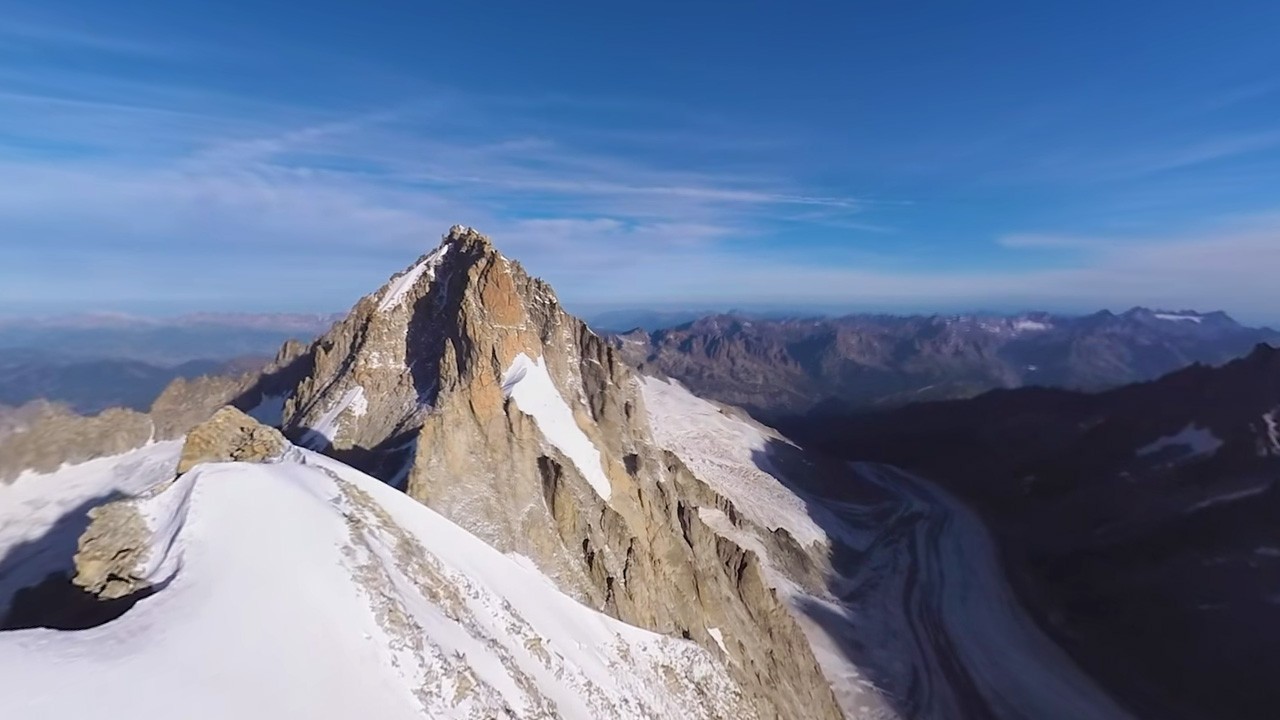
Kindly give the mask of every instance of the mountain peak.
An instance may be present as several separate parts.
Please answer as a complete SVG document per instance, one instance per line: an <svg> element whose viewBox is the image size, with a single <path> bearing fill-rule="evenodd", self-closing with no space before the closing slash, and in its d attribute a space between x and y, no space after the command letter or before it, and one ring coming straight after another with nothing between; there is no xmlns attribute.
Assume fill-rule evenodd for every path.
<svg viewBox="0 0 1280 720"><path fill-rule="evenodd" d="M490 238L471 227L457 224L452 226L443 239L442 245L451 245L463 249L476 249L496 252Z"/></svg>
<svg viewBox="0 0 1280 720"><path fill-rule="evenodd" d="M732 651L733 673L766 716L839 717L835 698L793 618L761 584L743 584L742 574L757 562L754 555L725 564L718 542L693 510L710 491L667 456L652 437L639 384L614 348L562 309L550 286L495 250L491 240L473 229L455 225L434 250L355 305L350 315L312 346L308 374L285 404L285 434L396 486L501 551L527 557L564 591L587 605L628 622L717 649L716 633L743 638L767 638L793 647L778 655L754 641ZM670 587L698 590L672 594Z"/></svg>

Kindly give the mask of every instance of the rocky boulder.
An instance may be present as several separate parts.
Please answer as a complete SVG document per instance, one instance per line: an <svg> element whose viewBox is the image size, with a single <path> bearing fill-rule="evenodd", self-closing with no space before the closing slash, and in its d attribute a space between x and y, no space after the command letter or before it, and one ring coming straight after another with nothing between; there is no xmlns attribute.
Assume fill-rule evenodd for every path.
<svg viewBox="0 0 1280 720"><path fill-rule="evenodd" d="M76 572L72 583L103 600L123 598L147 589L148 584L143 575L152 533L133 500L125 500L106 504L89 511L90 524L80 539L74 560Z"/></svg>
<svg viewBox="0 0 1280 720"><path fill-rule="evenodd" d="M289 447L289 443L279 431L264 425L232 406L225 406L219 410L206 422L194 428L188 433L179 462L177 471L180 476L199 464L213 462L268 462L282 457Z"/></svg>

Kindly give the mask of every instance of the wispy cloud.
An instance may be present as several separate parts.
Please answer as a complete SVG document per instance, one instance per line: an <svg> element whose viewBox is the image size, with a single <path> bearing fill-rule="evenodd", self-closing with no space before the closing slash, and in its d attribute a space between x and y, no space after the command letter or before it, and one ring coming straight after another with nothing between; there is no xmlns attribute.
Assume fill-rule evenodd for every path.
<svg viewBox="0 0 1280 720"><path fill-rule="evenodd" d="M760 258L694 253L671 262L664 273L652 265L626 268L633 280L646 279L646 284L612 281L622 288L645 288L645 297L681 297L709 304L728 304L742 298L736 287L751 286L755 303L852 309L867 307L934 310L942 308L1044 308L1084 311L1105 307L1121 309L1133 306L1224 308L1249 321L1275 322L1278 314L1263 309L1280 307L1280 252L1280 220L1247 228L1238 227L1191 237L1116 238L1109 243L1088 243L1091 253L1070 267L997 272L931 271L897 272L818 266L780 257ZM641 301L640 297L614 298L622 304Z"/></svg>
<svg viewBox="0 0 1280 720"><path fill-rule="evenodd" d="M188 53L191 48L152 40L133 39L123 35L78 28L74 26L74 18L55 23L25 20L10 18L0 18L0 49L17 50L44 49L67 50L145 58L169 58Z"/></svg>
<svg viewBox="0 0 1280 720"><path fill-rule="evenodd" d="M157 297L209 297L234 292L253 275L243 264L276 263L282 275L329 277L337 297L323 303L339 307L424 250L448 226L458 221L484 228L537 271L558 278L569 290L622 265L644 263L696 248L715 250L806 212L812 224L852 222L875 210L875 202L818 192L767 173L701 171L668 154L590 151L575 144L573 132L521 133L490 114L490 101L471 103L464 97L389 103L380 108L338 116L324 108L281 106L151 84L136 92L121 92L114 78L90 77L72 92L55 84L38 92L0 75L0 177L0 262L26 275L51 272L48 284L8 282L0 301L29 302L32 294L57 295L60 302L133 297L145 286ZM118 269L109 274L87 273L73 286L52 270L71 256ZM170 280L174 267L194 270L180 282ZM333 271L338 258L347 275Z"/></svg>

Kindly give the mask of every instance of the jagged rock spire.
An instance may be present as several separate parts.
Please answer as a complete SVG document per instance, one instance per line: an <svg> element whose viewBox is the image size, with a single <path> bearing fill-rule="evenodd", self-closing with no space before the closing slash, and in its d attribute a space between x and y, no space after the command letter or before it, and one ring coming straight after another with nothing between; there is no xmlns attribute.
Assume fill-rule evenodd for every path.
<svg viewBox="0 0 1280 720"><path fill-rule="evenodd" d="M285 432L297 441L332 454L396 486L499 549L529 558L566 592L629 623L696 642L729 655L729 667L764 717L839 718L837 704L800 630L762 577L757 557L703 526L697 507L725 503L653 441L637 380L611 347L561 308L552 288L497 251L487 237L469 228L455 225L437 247L364 299L309 350L312 372L298 384L286 407ZM724 651L713 637L711 628L737 639Z"/></svg>

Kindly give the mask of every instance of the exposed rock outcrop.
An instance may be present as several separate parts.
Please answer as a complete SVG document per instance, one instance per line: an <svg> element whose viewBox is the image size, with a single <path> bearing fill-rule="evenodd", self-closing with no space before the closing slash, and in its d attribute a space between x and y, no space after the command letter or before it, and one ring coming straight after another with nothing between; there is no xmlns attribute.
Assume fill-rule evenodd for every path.
<svg viewBox="0 0 1280 720"><path fill-rule="evenodd" d="M733 674L763 717L840 718L840 711L800 629L762 577L758 556L705 527L697 509L725 502L653 441L638 384L615 350L561 308L551 288L496 251L485 236L456 226L436 249L376 293L361 300L348 317L312 347L311 374L300 383L286 406L286 434L385 479L501 550L529 557L566 592L629 623L697 642L728 655Z"/></svg>
<svg viewBox="0 0 1280 720"><path fill-rule="evenodd" d="M126 597L146 589L149 585L142 576L152 533L134 501L125 500L105 504L88 512L91 522L79 542L75 560L76 573L72 582L99 598L109 600Z"/></svg>
<svg viewBox="0 0 1280 720"><path fill-rule="evenodd" d="M82 462L99 457L121 453L141 446L154 436L152 420L147 414L125 409L110 409L93 416L80 416L63 406L39 402L22 407L20 420L13 422L8 432L0 436L0 482L12 481L26 470L45 473L55 470L62 465Z"/></svg>
<svg viewBox="0 0 1280 720"><path fill-rule="evenodd" d="M80 539L75 557L74 584L104 600L124 598L148 589L149 585L144 576L155 529L150 527L140 511L138 497L103 504L89 511L90 524ZM185 474L198 464L216 462L271 462L281 459L291 446L278 430L265 426L234 407L225 406L187 434L177 468L177 475ZM160 484L152 492L162 492L168 484Z"/></svg>
<svg viewBox="0 0 1280 720"><path fill-rule="evenodd" d="M219 410L207 421L191 430L187 435L176 473L181 475L200 463L213 462L266 462L278 459L290 448L289 443L278 430L263 425L234 407L226 406Z"/></svg>

